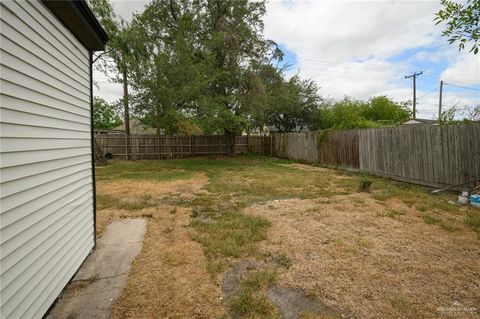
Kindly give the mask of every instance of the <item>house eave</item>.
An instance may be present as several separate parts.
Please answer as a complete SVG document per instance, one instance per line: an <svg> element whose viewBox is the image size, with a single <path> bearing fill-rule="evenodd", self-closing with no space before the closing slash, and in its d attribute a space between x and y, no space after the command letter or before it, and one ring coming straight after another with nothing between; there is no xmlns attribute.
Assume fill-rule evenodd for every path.
<svg viewBox="0 0 480 319"><path fill-rule="evenodd" d="M100 51L105 49L105 45L108 40L108 36L84 0L66 0L62 1L54 0L41 0L42 2L79 41L90 51Z"/></svg>

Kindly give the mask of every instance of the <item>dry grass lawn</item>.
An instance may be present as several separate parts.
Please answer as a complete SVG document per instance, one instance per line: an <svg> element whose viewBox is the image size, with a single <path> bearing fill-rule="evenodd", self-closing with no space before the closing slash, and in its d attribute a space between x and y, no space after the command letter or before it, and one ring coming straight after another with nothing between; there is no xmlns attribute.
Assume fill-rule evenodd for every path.
<svg viewBox="0 0 480 319"><path fill-rule="evenodd" d="M448 204L454 195L431 196L426 188L325 168L260 157L240 157L235 159L193 159L162 161L113 162L106 167L97 168L97 231L100 237L105 226L114 218L143 217L149 221L142 251L135 261L125 290L113 308L113 318L219 318L223 317L276 318L282 316L265 295L268 286L277 285L302 289L307 295L347 318L480 318L480 210ZM222 293L222 281L237 263L247 259L260 261L262 269L244 273L239 294L226 298ZM358 192L359 186L366 178L373 183L371 192ZM302 313L301 317L338 318L330 315Z"/></svg>

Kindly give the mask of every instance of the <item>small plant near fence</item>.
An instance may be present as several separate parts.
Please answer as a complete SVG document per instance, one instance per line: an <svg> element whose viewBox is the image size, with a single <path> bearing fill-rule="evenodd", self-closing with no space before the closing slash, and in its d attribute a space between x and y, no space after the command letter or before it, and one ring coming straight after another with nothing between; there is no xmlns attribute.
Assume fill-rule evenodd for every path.
<svg viewBox="0 0 480 319"><path fill-rule="evenodd" d="M373 181L370 179L366 177L362 177L359 183L359 192L370 192L373 184Z"/></svg>

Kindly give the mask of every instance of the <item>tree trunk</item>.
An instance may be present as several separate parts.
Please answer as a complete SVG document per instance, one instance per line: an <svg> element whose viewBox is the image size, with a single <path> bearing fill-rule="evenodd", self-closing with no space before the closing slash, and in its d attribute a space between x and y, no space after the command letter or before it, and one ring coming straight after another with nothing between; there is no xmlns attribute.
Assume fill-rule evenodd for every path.
<svg viewBox="0 0 480 319"><path fill-rule="evenodd" d="M235 155L235 132L233 131L225 130L224 137L225 137L226 149L226 155L230 157L234 157Z"/></svg>
<svg viewBox="0 0 480 319"><path fill-rule="evenodd" d="M123 93L124 113L124 119L125 133L128 137L130 135L129 116L129 112L128 87L128 83L127 72L125 69L123 72Z"/></svg>
<svg viewBox="0 0 480 319"><path fill-rule="evenodd" d="M94 152L95 158L94 156L95 162L94 164L97 166L103 166L107 164L103 151L97 143L96 139L95 138L93 139L94 145Z"/></svg>
<svg viewBox="0 0 480 319"><path fill-rule="evenodd" d="M130 145L129 140L130 135L129 116L129 111L128 90L128 85L127 72L125 68L123 71L123 93L124 113L124 117L125 139L126 137L125 144L125 152L126 160L130 159L129 158Z"/></svg>

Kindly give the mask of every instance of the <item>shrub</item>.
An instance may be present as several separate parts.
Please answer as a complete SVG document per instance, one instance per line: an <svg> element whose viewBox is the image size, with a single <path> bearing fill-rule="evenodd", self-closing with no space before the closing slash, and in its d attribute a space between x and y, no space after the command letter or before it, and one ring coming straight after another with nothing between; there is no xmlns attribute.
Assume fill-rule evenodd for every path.
<svg viewBox="0 0 480 319"><path fill-rule="evenodd" d="M359 192L370 192L372 187L373 181L367 178L368 177L364 177L360 180L359 185Z"/></svg>

